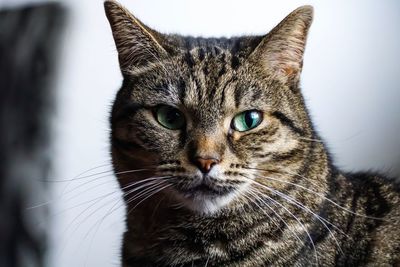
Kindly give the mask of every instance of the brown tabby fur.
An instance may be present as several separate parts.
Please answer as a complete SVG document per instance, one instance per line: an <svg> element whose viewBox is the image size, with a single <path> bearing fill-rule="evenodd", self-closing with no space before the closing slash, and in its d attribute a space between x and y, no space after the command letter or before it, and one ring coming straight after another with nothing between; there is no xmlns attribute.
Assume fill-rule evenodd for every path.
<svg viewBox="0 0 400 267"><path fill-rule="evenodd" d="M307 33L312 20L313 9L309 6L300 7L289 15L267 35L235 38L197 38L161 34L147 27L116 2L106 0L105 7L119 54L119 60L124 80L113 107L111 118L113 164L127 204L127 230L124 235L122 257L123 267L170 266L389 266L400 265L400 225L399 186L381 175L368 173L344 173L334 167L323 143L313 128L299 88L299 82ZM186 123L183 130L169 130L159 124L152 113L157 105L169 105L177 108L185 115ZM230 126L233 117L240 112L255 109L263 112L263 122L254 129L244 132L234 131ZM208 175L200 173L193 160L197 156L218 158L219 162ZM206 187L208 191L204 193L198 186Z"/></svg>

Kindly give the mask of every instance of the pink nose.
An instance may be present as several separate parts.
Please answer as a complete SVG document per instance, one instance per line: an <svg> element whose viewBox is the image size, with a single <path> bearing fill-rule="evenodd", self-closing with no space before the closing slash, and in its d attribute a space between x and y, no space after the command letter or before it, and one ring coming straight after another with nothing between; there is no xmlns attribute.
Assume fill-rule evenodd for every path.
<svg viewBox="0 0 400 267"><path fill-rule="evenodd" d="M195 159L195 163L198 168L204 173L208 173L214 165L218 164L219 162L219 160L214 158L208 158L196 157Z"/></svg>

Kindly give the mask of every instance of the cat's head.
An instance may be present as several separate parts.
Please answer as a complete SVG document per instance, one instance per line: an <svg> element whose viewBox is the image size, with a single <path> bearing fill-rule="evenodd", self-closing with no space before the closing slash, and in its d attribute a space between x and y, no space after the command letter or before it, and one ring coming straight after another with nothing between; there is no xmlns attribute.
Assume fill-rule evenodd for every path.
<svg viewBox="0 0 400 267"><path fill-rule="evenodd" d="M308 143L302 140L311 137L312 129L299 88L299 82L307 33L312 20L312 6L300 7L289 15L267 35L233 38L196 38L162 34L146 26L115 1L105 1L105 7L119 55L119 61L124 80L114 104L111 118L113 163L121 185L129 201L129 194L138 186L148 187L148 194L161 190L161 194L168 194L192 210L203 213L214 213L239 198L248 196L255 185L267 175L287 175L291 172L296 172L306 158Z"/></svg>

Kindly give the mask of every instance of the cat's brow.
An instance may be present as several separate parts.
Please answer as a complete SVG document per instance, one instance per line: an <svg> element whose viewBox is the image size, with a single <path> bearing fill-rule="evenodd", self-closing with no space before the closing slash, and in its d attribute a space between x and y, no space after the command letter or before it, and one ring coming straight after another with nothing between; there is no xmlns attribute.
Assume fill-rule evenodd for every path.
<svg viewBox="0 0 400 267"><path fill-rule="evenodd" d="M127 103L114 114L114 117L113 117L115 121L118 121L127 117L133 115L141 109L145 108L149 108L145 106L138 103Z"/></svg>
<svg viewBox="0 0 400 267"><path fill-rule="evenodd" d="M288 127L293 131L301 136L303 136L305 135L305 131L302 129L296 126L293 120L292 120L287 116L283 113L279 111L275 111L271 113L271 115L278 119L282 124Z"/></svg>

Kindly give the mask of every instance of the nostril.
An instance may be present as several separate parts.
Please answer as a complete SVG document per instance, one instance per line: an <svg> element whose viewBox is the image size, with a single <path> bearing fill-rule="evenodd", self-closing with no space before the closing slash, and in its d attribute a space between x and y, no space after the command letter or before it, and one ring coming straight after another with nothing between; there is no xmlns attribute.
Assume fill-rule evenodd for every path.
<svg viewBox="0 0 400 267"><path fill-rule="evenodd" d="M200 170L204 173L208 173L211 169L214 166L219 163L219 160L215 158L208 158L196 157L195 159L195 163Z"/></svg>

